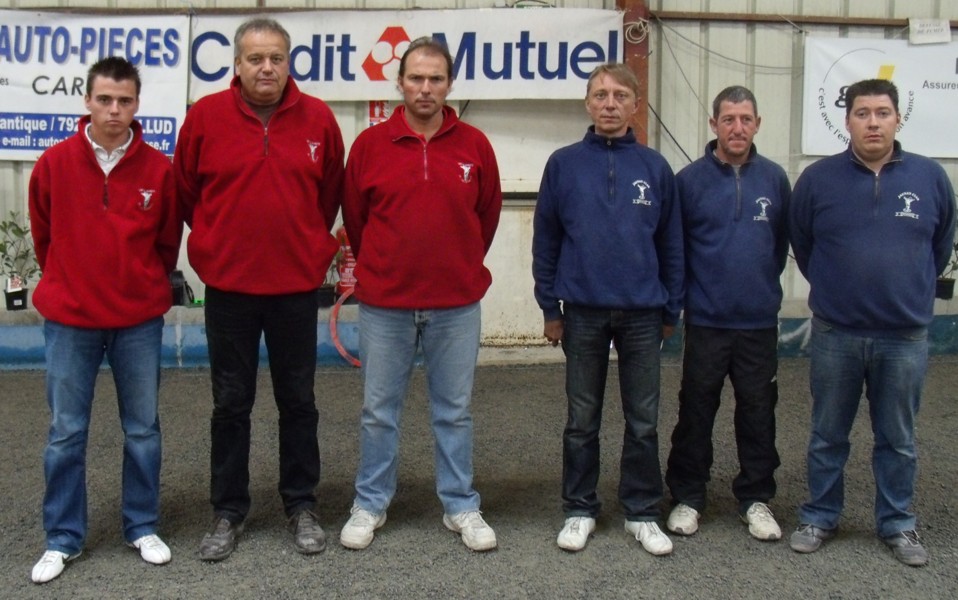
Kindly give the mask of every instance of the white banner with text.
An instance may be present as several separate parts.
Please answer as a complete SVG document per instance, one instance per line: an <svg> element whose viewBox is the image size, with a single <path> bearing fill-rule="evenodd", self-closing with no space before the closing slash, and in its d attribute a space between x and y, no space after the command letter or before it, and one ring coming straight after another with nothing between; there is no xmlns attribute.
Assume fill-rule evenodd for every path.
<svg viewBox="0 0 958 600"><path fill-rule="evenodd" d="M9 10L0 10L0 160L36 160L42 151L74 133L79 116L85 114L86 75L90 66L102 57L123 56L139 68L142 90L137 118L143 126L145 142L172 156L176 135L186 113L189 20L188 16L153 16L117 17Z"/></svg>
<svg viewBox="0 0 958 600"><path fill-rule="evenodd" d="M906 150L937 158L958 158L958 76L958 43L913 45L904 40L825 38L807 37L805 43L805 67L803 109L802 152L809 155L829 155L843 151L848 145L848 133L845 126L845 91L850 84L865 79L879 78L892 81L898 89L901 121L896 138Z"/></svg>

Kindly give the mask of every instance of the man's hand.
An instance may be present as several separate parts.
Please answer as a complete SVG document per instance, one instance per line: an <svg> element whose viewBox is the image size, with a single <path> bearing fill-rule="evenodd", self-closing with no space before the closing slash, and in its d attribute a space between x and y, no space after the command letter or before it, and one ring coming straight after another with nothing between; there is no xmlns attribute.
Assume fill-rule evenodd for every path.
<svg viewBox="0 0 958 600"><path fill-rule="evenodd" d="M668 339L674 334L675 326L673 325L663 325L663 341Z"/></svg>
<svg viewBox="0 0 958 600"><path fill-rule="evenodd" d="M563 336L564 326L562 319L557 319L555 320L545 321L544 326L543 334L553 347L557 346L560 342Z"/></svg>

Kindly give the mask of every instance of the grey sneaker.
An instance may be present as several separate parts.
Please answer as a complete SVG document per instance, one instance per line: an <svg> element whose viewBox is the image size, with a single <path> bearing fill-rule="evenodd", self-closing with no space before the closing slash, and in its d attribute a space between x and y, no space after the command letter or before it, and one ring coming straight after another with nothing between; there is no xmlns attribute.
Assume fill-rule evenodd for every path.
<svg viewBox="0 0 958 600"><path fill-rule="evenodd" d="M496 548L497 540L494 530L485 522L478 510L464 512L454 515L444 514L443 523L450 530L460 534L463 542L468 548L474 551L486 551Z"/></svg>
<svg viewBox="0 0 958 600"><path fill-rule="evenodd" d="M891 536L883 538L883 542L892 549L897 560L909 566L923 566L928 563L929 557L927 552L922 545L916 530L905 530Z"/></svg>
<svg viewBox="0 0 958 600"><path fill-rule="evenodd" d="M229 557L237 545L237 537L243 532L243 523L233 524L225 518L216 516L213 520L209 529L201 541L199 549L199 559L209 561L218 561Z"/></svg>
<svg viewBox="0 0 958 600"><path fill-rule="evenodd" d="M830 539L835 535L835 530L822 529L807 523L802 523L797 528L790 536L790 547L795 551L801 553L812 553L819 549L823 541Z"/></svg>
<svg viewBox="0 0 958 600"><path fill-rule="evenodd" d="M304 554L314 554L322 552L326 547L326 537L325 533L319 524L316 516L311 510L302 510L294 515L289 519L288 526L289 530L294 534L294 542L297 552Z"/></svg>
<svg viewBox="0 0 958 600"><path fill-rule="evenodd" d="M376 529L380 528L386 521L386 512L379 514L373 514L355 505L351 509L351 516L340 532L340 542L344 547L356 550L364 549L373 541Z"/></svg>
<svg viewBox="0 0 958 600"><path fill-rule="evenodd" d="M779 540L782 535L781 529L776 521L772 512L766 504L759 502L755 502L749 508L745 514L741 518L749 527L749 532L754 538L765 541L770 541Z"/></svg>

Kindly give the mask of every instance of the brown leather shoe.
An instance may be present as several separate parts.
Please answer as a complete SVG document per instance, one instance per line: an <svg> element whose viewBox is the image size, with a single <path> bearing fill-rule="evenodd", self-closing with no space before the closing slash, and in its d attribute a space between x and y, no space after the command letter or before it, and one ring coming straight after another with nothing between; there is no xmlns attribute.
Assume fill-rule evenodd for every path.
<svg viewBox="0 0 958 600"><path fill-rule="evenodd" d="M326 547L326 537L325 533L319 524L316 516L311 510L302 510L291 517L288 524L288 528L294 535L294 541L296 550L303 554L315 554L324 551Z"/></svg>
<svg viewBox="0 0 958 600"><path fill-rule="evenodd" d="M243 530L243 523L233 524L225 518L216 516L213 520L209 529L201 541L199 549L199 556L201 560L212 561L220 561L230 556L237 544L237 539Z"/></svg>

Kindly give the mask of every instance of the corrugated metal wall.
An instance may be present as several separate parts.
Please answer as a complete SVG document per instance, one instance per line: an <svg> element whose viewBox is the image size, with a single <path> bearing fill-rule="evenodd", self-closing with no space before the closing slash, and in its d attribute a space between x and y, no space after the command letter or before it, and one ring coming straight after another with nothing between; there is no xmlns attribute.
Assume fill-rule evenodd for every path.
<svg viewBox="0 0 958 600"><path fill-rule="evenodd" d="M650 11L673 17L652 19L647 28L650 43L649 120L649 144L660 150L677 170L699 155L711 135L707 120L712 97L729 84L745 84L756 93L763 122L756 143L762 153L783 165L793 180L813 158L801 155L801 104L804 38L808 36L899 38L907 32L898 26L854 25L855 19L902 19L910 17L958 19L958 1L939 0L647 0ZM551 148L577 140L589 122L579 102L535 103L524 101L473 104L465 118L480 127L508 121L508 134L489 135L501 159L506 190L536 189L543 164ZM489 343L519 343L541 339L541 314L533 302L530 269L531 207L507 207L488 263L496 280L483 304L484 338ZM515 4L515 0L393 1L354 0L330 1L309 0L270 2L212 0L189 3L195 9L359 9L420 9L480 8ZM185 10L183 2L162 0L59 2L0 0L0 7L21 9L144 8L178 12ZM30 163L0 162L0 210L25 209ZM783 317L806 316L807 285L791 264L785 274L786 300ZM364 111L362 106L333 106L347 139L362 128ZM613 0L558 0L550 3L565 8L616 8ZM811 25L791 23L786 15L842 18L842 24ZM510 152L516 139L541 140L530 152ZM941 161L958 188L958 159ZM958 302L938 303L939 313L958 313ZM734 20L734 15L768 15L768 21Z"/></svg>
<svg viewBox="0 0 958 600"><path fill-rule="evenodd" d="M839 25L810 25L791 22L786 15L843 18L849 20L927 18L958 19L958 2L947 0L912 0L908 2L855 0L660 0L647 3L653 13L710 13L713 19L654 18L651 27L652 70L650 85L650 103L661 119L651 114L649 144L659 149L677 170L689 162L685 154L697 159L711 135L707 121L712 99L725 85L744 84L755 92L763 121L755 142L760 151L783 166L793 182L806 166L818 158L801 155L801 133L804 39L808 36L896 39L907 38L907 27L845 24ZM806 316L807 284L792 263L785 274L786 300L782 315L788 317ZM734 14L767 15L771 22L752 22L717 20ZM953 183L958 185L958 159L941 160ZM937 313L958 313L956 303L938 301ZM909 148L920 154L922 148Z"/></svg>

